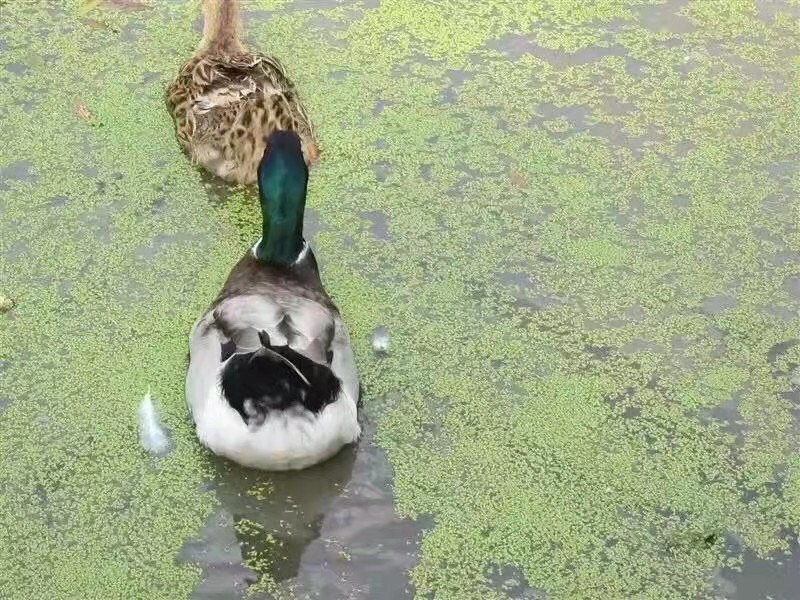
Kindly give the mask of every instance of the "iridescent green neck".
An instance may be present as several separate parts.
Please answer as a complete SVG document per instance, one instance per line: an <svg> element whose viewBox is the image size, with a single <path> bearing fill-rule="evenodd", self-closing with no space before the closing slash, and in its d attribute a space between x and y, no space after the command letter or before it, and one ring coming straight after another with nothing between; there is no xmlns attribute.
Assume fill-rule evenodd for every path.
<svg viewBox="0 0 800 600"><path fill-rule="evenodd" d="M304 245L302 234L305 199L301 201L289 203L285 211L279 213L267 204L262 197L261 203L262 209L262 237L256 248L256 257L264 262L288 265L296 261Z"/></svg>
<svg viewBox="0 0 800 600"><path fill-rule="evenodd" d="M300 147L300 141L294 133L280 131L269 137L267 150L259 168L259 191L262 214L262 238L255 250L256 257L263 262L288 266L296 261L305 245L302 234L308 175L307 168Z"/></svg>

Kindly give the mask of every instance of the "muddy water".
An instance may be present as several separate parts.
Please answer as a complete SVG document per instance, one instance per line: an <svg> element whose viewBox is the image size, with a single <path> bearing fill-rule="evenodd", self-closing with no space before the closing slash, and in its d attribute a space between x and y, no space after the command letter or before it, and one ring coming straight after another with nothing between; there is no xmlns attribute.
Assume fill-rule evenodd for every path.
<svg viewBox="0 0 800 600"><path fill-rule="evenodd" d="M217 476L207 484L221 503L197 539L190 541L181 552L181 560L202 566L202 581L191 597L199 600L239 597L259 578L258 573L245 565L260 557L269 562L266 571L273 582L269 591L279 597L289 594L298 598L413 598L413 588L409 582L409 571L415 564L420 536L432 523L398 518L394 511L391 468L383 451L374 444L374 427L367 417L363 438L357 447L347 449L326 463L299 473L269 474L238 468L222 461L215 461Z"/></svg>
<svg viewBox="0 0 800 600"><path fill-rule="evenodd" d="M337 598L474 598L721 597L735 600L797 597L798 577L798 310L800 306L796 133L797 6L790 2L671 1L655 4L544 2L486 3L290 2L266 0L247 4L247 41L284 57L318 115L327 160L314 175L306 226L328 282L351 325L365 381L364 440L325 464L298 474L256 474L210 458L195 441L182 396L186 330L256 232L252 198L193 171L178 150L163 111L163 87L195 43L201 24L195 7L112 1L84 16L76 5L0 4L1 114L10 137L0 150L0 289L18 300L0 326L0 568L0 597L41 598L40 581L52 582L51 597ZM150 459L137 446L133 414L149 385L175 439L175 451L165 459ZM374 353L369 339L385 329L392 339L389 353ZM92 116L75 116L81 102Z"/></svg>

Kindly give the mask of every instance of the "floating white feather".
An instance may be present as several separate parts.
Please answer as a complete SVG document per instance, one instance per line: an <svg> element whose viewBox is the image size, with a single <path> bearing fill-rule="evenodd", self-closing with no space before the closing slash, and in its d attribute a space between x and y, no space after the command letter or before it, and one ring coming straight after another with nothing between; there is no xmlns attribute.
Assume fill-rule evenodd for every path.
<svg viewBox="0 0 800 600"><path fill-rule="evenodd" d="M385 326L378 326L373 330L372 339L372 346L375 352L383 354L388 353L390 345L390 337L388 328Z"/></svg>
<svg viewBox="0 0 800 600"><path fill-rule="evenodd" d="M153 454L160 455L166 454L170 448L170 441L168 432L162 424L151 397L149 388L140 404L138 413L139 419L139 433L140 443L145 450Z"/></svg>

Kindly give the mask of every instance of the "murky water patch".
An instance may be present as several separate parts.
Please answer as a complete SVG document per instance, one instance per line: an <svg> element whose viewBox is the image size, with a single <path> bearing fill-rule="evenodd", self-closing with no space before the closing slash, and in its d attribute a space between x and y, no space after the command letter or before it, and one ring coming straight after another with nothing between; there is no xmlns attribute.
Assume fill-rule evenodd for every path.
<svg viewBox="0 0 800 600"><path fill-rule="evenodd" d="M376 240L387 241L391 240L388 215L381 211L365 211L359 215L370 222L370 233Z"/></svg>
<svg viewBox="0 0 800 600"><path fill-rule="evenodd" d="M171 246L208 241L206 237L184 232L177 232L175 233L166 233L158 234L150 241L141 245L135 252L136 259L145 262L152 262L160 253L168 251Z"/></svg>
<svg viewBox="0 0 800 600"><path fill-rule="evenodd" d="M496 280L502 285L509 286L516 307L528 310L541 311L568 302L565 298L557 296L551 293L534 277L526 273L499 273Z"/></svg>
<svg viewBox="0 0 800 600"><path fill-rule="evenodd" d="M797 591L800 587L800 550L795 537L789 537L788 552L762 558L752 551L745 548L742 557L742 565L737 569L722 569L715 575L719 591L726 600L749 600L757 598L768 598L776 600L791 600L796 597Z"/></svg>
<svg viewBox="0 0 800 600"><path fill-rule="evenodd" d="M666 32L672 34L685 34L695 32L696 28L691 22L689 18L682 14L682 10L688 5L690 0L670 0L653 6L641 6L634 9L639 15L639 21L643 26L659 32Z"/></svg>
<svg viewBox="0 0 800 600"><path fill-rule="evenodd" d="M33 162L26 160L19 160L0 167L0 189L8 189L7 182L25 182L34 183L36 179Z"/></svg>
<svg viewBox="0 0 800 600"><path fill-rule="evenodd" d="M487 570L488 579L491 586L505 597L511 600L547 600L548 596L545 591L529 584L524 574L519 568L512 565L491 565Z"/></svg>
<svg viewBox="0 0 800 600"><path fill-rule="evenodd" d="M81 223L97 241L108 242L112 236L113 220L115 215L118 214L122 206L122 201L115 201L110 203L98 206L83 214L80 219ZM96 173L87 175L94 178L98 173Z"/></svg>
<svg viewBox="0 0 800 600"><path fill-rule="evenodd" d="M794 349L777 352L773 370L768 349L789 339L796 320L791 227L792 156L787 152L787 98L762 78L788 72L793 48L767 56L767 44L796 45L776 23L763 39L727 33L760 26L755 16L693 3L670 2L598 15L586 4L565 22L555 6L535 18L543 35L522 35L520 60L483 43L521 30L509 16L536 5L493 2L488 17L473 19L483 5L458 4L443 20L437 4L418 12L383 5L346 12L333 5L255 2L250 37L286 59L321 118L321 133L333 149L315 180L322 270L353 327L360 364L372 386L403 389L390 403L393 411L426 418L396 419L383 438L398 469L398 500L406 510L431 510L437 517L421 557L376 551L380 535L400 545L416 538L417 529L392 522L391 499L352 513L350 521L334 516L354 503L322 480L321 507L285 482L273 490L250 479L239 492L262 503L254 506L230 497L237 484L221 475L222 523L210 545L229 549L209 558L209 581L234 594L252 588L258 575L238 565L247 560L284 590L320 597L370 597L382 571L401 575L388 588L407 595L405 565L415 565L421 593L459 599L487 590L487 565L498 566L489 591L512 597L546 589L553 596L630 597L642 589L673 596L711 576L727 577L722 547L674 544L665 555L652 528L652 504L676 505L690 531L747 525L753 546L770 549L787 503L780 453L772 443L784 443L785 411L795 392L785 389ZM200 305L209 300L230 263L257 237L253 197L219 184L206 195L175 146L162 105L155 107L156 73L171 73L197 40L190 32L196 13L176 1L169 20L155 7L138 23L90 24L83 68L102 62L97 81L131 80L123 99L115 87L95 82L98 152L108 147L118 163L155 164L158 155L175 195L130 182L143 200L134 212L123 202L119 222L96 214L83 233L100 259L67 286L43 272L12 279L28 298L4 319L30 337L41 336L39 321L65 309L55 299L69 295L73 307L110 326L120 342L134 329L144 345L122 361L102 355L99 342L85 339L72 369L84 369L87 356L112 367L122 389L159 377L169 388L167 410L181 442L172 459L183 468L119 497L135 499L126 510L142 519L163 513L148 498L169 496L172 483L203 460L181 418L186 414L180 387L185 331L195 312L175 310L175 297ZM85 175L56 186L49 168L66 163L56 151L36 174L35 203L60 195L71 198L51 211L97 210L118 194L112 177L85 196ZM731 450L742 454L752 480L775 479L755 496L722 478L696 486L695 471L727 473L722 455ZM216 218L233 241L222 260L209 255L227 240L214 238L150 244L158 235L196 228ZM146 130L126 131L125 150L107 132L126 117L105 98L140 108ZM11 248L36 249L15 195L2 193L2 210L14 209ZM100 582L126 578L106 564L109 551L65 567L70 578L90 564ZM604 538L627 539L595 547L614 503L641 514ZM184 252L192 264L220 264L192 289L174 258ZM373 357L369 332L389 322L394 338L390 356ZM183 515L152 522L159 541L137 540L148 549L170 543ZM46 109L61 114L44 93L42 105L7 106L3 112L25 120ZM104 480L76 494L114 495L108 479L125 466L112 455ZM569 542L542 552L529 543L552 527ZM761 387L758 394L728 406L743 373ZM528 123L534 106L589 109ZM170 499L188 515L203 496L184 480L185 494ZM44 60L22 78L2 70L4 82L26 87L44 74ZM62 42L45 32L29 41L43 58ZM752 443L743 452L723 435L739 422ZM744 558L755 598L771 589L758 573ZM390 215L391 243L383 243L380 218L363 217L372 210ZM155 577L176 571L170 553L158 568L137 564ZM118 285L122 298L106 321L109 284ZM50 397L66 397L35 374L19 383L47 388ZM180 585L139 591L146 598L194 585L183 578ZM521 305L540 296L563 298L564 302L532 308ZM138 247L160 247L144 264L132 264ZM56 329L92 323L78 311ZM104 252L103 236L126 247L126 253ZM62 31L83 27L61 11ZM505 504L486 492L508 485ZM114 424L98 422L91 427L113 436ZM63 514L97 515L86 504ZM76 387L69 368L63 370L65 390ZM3 465L29 466L17 452ZM375 528L356 534L360 515ZM548 500L532 508L526 503L539 492ZM696 55L675 71L681 51ZM713 412L704 429L698 405ZM480 526L464 526L465 507ZM594 474L614 464L598 487ZM532 468L513 470L506 455ZM44 484L35 498L56 498ZM26 184L6 179L7 193ZM27 65L30 57L17 54L8 60ZM570 47L563 58L547 45ZM482 534L505 526L503 538ZM272 511L289 510L282 525ZM385 389L364 401L375 406ZM21 574L43 564L32 559ZM16 149L5 164L25 155Z"/></svg>
<svg viewBox="0 0 800 600"><path fill-rule="evenodd" d="M534 36L528 35L512 34L490 42L486 45L490 48L498 50L508 55L512 58L517 59L526 54L530 54L548 62L557 68L564 68L595 61L607 56L617 56L624 57L628 55L625 48L621 46L588 46L571 53L566 53L536 44Z"/></svg>
<svg viewBox="0 0 800 600"><path fill-rule="evenodd" d="M201 581L190 597L194 600L215 600L243 598L248 587L257 580L257 573L243 566L243 555L234 527L234 517L221 507L210 517L196 540L188 541L180 551L179 561L198 566L201 570Z"/></svg>
<svg viewBox="0 0 800 600"><path fill-rule="evenodd" d="M191 598L233 597L255 584L269 597L320 598L328 599L409 598L414 596L408 573L415 565L419 537L430 523L400 519L394 512L394 498L391 489L392 470L384 454L374 443L374 428L368 420L364 425L364 435L357 447L348 447L330 461L300 472L270 474L241 469L222 461L214 460L217 474L210 486L221 505L198 539L189 543L181 554L183 559L203 568L203 579ZM259 565L260 576L246 565Z"/></svg>
<svg viewBox="0 0 800 600"><path fill-rule="evenodd" d="M758 17L766 22L772 22L780 15L785 15L800 19L800 8L784 0L755 0L755 5Z"/></svg>

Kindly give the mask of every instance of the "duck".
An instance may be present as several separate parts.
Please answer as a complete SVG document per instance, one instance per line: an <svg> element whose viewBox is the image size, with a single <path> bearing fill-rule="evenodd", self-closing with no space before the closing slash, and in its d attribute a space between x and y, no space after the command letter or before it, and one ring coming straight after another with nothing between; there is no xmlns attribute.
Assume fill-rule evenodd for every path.
<svg viewBox="0 0 800 600"><path fill-rule="evenodd" d="M258 189L262 220L262 236L233 267L218 296L191 328L189 363L186 378L186 397L199 441L212 452L247 467L273 471L299 470L327 460L348 444L356 443L361 433L358 410L360 383L349 333L338 309L322 285L316 257L302 234L309 171L302 150L302 140L295 131L276 130L269 135L258 171Z"/></svg>
<svg viewBox="0 0 800 600"><path fill-rule="evenodd" d="M240 0L203 0L202 8L204 17L202 39L192 58L183 65L174 81L167 87L166 98L167 109L174 121L178 141L194 163L230 183L248 185L256 183L258 167L269 135L274 130L293 130L299 135L306 163L310 166L318 161L320 152L312 123L293 83L287 76L284 67L276 57L247 51L240 37Z"/></svg>

